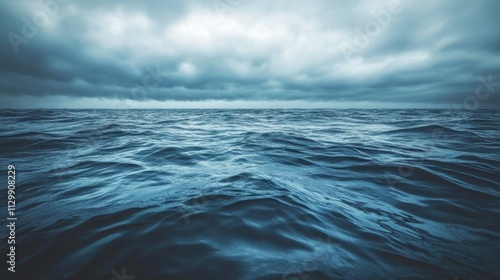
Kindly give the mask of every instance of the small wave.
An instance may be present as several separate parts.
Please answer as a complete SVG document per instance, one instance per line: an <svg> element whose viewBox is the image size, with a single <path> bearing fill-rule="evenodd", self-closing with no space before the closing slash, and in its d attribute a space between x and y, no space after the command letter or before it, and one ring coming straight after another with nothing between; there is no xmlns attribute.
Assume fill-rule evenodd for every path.
<svg viewBox="0 0 500 280"><path fill-rule="evenodd" d="M423 126L419 126L408 128L404 128L392 130L384 132L384 134L407 134L411 133L430 134L434 135L438 137L443 134L447 136L466 136L478 138L482 138L473 132L457 130L443 126L439 125L425 125Z"/></svg>

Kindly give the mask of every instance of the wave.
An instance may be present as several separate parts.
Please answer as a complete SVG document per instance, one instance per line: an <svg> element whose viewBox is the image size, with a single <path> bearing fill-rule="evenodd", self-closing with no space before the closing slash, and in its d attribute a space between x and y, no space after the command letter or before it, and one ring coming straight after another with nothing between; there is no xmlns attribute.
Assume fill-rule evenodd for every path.
<svg viewBox="0 0 500 280"><path fill-rule="evenodd" d="M138 279L399 279L497 279L500 271L494 260L500 258L499 200L500 128L497 111L477 111L457 121L463 115L436 110L96 110L0 110L0 157L3 163L15 165L21 226L17 229L19 252L19 277L25 279L111 279L123 270ZM5 252L8 244L0 241L0 251ZM6 205L6 196L0 196L0 204Z"/></svg>
<svg viewBox="0 0 500 280"><path fill-rule="evenodd" d="M471 137L480 138L477 134L467 131L463 131L457 130L443 126L439 125L426 125L422 126L417 126L408 128L404 128L387 131L383 133L390 134L407 134L416 133L437 135L438 136L444 134L448 136L467 136Z"/></svg>

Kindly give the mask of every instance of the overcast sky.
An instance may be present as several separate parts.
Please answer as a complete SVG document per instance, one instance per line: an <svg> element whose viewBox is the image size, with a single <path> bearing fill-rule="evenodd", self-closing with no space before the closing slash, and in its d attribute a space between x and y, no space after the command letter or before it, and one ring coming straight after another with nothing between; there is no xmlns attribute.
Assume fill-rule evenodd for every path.
<svg viewBox="0 0 500 280"><path fill-rule="evenodd" d="M384 107L500 108L500 0L439 0L431 1L403 0L328 0L276 0L131 1L73 0L25 1L3 0L0 4L0 107L106 107L110 108L181 107Z"/></svg>

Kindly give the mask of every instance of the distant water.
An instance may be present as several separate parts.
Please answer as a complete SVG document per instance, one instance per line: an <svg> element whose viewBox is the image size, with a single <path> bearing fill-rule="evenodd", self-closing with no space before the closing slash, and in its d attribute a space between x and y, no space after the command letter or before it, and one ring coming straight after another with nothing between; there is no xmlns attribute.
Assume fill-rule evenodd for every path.
<svg viewBox="0 0 500 280"><path fill-rule="evenodd" d="M0 160L3 172L0 201L2 220L0 233L1 279L103 279L127 280L165 279L461 279L500 279L500 111L400 110L17 110L1 110L0 115ZM6 272L6 185L8 164L15 165L17 172L17 278Z"/></svg>

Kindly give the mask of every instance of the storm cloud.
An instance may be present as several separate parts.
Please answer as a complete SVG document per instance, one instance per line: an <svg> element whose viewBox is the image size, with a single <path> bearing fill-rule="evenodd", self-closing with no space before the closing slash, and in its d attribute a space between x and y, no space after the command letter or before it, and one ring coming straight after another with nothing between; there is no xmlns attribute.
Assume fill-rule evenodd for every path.
<svg viewBox="0 0 500 280"><path fill-rule="evenodd" d="M226 101L251 102L295 102L381 104L403 104L410 107L500 108L500 30L500 2L492 0L479 1L451 0L426 1L406 0L375 1L347 0L330 1L254 0L167 1L119 1L45 0L41 1L2 1L0 5L0 95L1 107L18 107L41 100L70 100L76 104L85 100L100 100L109 107L124 101L157 102L203 102Z"/></svg>

